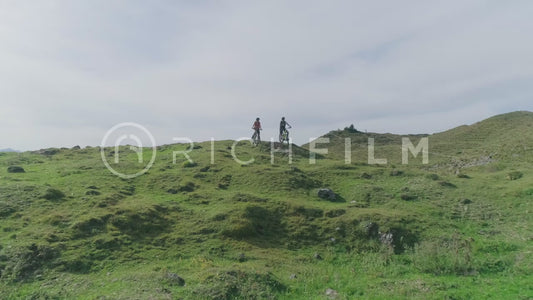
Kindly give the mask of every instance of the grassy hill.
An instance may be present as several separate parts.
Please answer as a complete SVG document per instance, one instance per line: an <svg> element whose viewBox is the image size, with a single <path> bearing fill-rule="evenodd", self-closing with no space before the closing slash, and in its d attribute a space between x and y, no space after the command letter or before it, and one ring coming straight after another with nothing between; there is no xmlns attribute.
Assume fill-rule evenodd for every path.
<svg viewBox="0 0 533 300"><path fill-rule="evenodd" d="M238 144L236 154L240 160L254 159L253 163L242 165L234 160L231 150L233 141L217 141L212 152L211 143L198 143L190 154L193 164L181 155L173 163L173 151L184 150L188 145L167 145L158 147L155 163L147 174L131 179L123 179L110 173L102 162L99 148L51 149L34 152L0 154L0 299L247 299L470 299L474 298L529 299L533 297L533 226L532 113L518 112L494 117L476 124L429 136L430 164L424 165L418 157L407 165L401 164L401 136L357 132L346 130L329 133L328 154L318 157L316 164L309 164L308 147L293 146L292 164L287 153L276 153L272 164L270 143L253 148L246 141ZM137 169L137 154L123 146L120 153L125 162L116 167L125 172ZM376 157L389 159L386 165L366 164L368 137L375 137ZM345 140L351 137L352 163L345 164ZM317 193L324 187L336 193L334 199L322 199ZM151 150L144 149L145 162L151 157ZM412 135L413 144L425 135ZM111 149L104 149L107 156L112 157Z"/></svg>

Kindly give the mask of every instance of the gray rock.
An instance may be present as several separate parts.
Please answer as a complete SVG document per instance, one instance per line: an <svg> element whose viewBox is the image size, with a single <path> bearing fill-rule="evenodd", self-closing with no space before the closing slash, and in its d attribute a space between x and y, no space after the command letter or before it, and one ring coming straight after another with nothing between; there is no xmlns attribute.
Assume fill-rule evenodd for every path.
<svg viewBox="0 0 533 300"><path fill-rule="evenodd" d="M391 233L383 233L381 234L380 235L380 239L381 243L387 246L392 247L393 247L393 241L394 243L393 234Z"/></svg>
<svg viewBox="0 0 533 300"><path fill-rule="evenodd" d="M168 272L169 273L166 273L165 277L168 281L169 283L173 285L184 286L185 284L185 280L177 274Z"/></svg>
<svg viewBox="0 0 533 300"><path fill-rule="evenodd" d="M331 189L327 188L322 188L318 190L318 194L317 192L319 198L331 201L335 201L337 197L336 195Z"/></svg>
<svg viewBox="0 0 533 300"><path fill-rule="evenodd" d="M319 253L315 253L313 257L317 260L322 260L323 259L320 255Z"/></svg>
<svg viewBox="0 0 533 300"><path fill-rule="evenodd" d="M325 293L326 296L330 299L337 299L339 295L337 291L332 289L328 288Z"/></svg>

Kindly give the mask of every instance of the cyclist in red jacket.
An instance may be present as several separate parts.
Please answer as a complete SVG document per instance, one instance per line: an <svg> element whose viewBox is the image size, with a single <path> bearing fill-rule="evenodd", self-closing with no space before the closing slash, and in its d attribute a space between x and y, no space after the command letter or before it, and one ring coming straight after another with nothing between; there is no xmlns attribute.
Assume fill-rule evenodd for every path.
<svg viewBox="0 0 533 300"><path fill-rule="evenodd" d="M259 116L253 124L252 128L254 131L252 138L254 141L257 136L257 140L260 141L260 130L262 130L261 123L260 124L260 119Z"/></svg>

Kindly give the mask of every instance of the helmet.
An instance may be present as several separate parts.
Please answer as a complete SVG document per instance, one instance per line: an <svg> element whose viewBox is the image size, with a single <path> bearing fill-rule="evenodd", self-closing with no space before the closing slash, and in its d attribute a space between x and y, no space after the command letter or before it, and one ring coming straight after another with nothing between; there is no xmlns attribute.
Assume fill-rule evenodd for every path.
<svg viewBox="0 0 533 300"><path fill-rule="evenodd" d="M261 119L258 117L257 116L256 121L259 121Z"/></svg>
<svg viewBox="0 0 533 300"><path fill-rule="evenodd" d="M285 120L285 117L282 117L282 120Z"/></svg>

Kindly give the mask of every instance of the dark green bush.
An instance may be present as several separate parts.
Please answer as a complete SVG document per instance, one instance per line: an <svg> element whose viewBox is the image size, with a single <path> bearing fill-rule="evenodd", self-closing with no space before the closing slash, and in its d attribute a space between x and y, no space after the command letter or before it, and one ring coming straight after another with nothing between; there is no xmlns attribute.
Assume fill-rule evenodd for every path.
<svg viewBox="0 0 533 300"><path fill-rule="evenodd" d="M48 200L54 201L63 199L65 196L65 194L61 191L57 189L51 188L49 188L42 197Z"/></svg>
<svg viewBox="0 0 533 300"><path fill-rule="evenodd" d="M281 283L270 273L263 274L259 273L251 273L238 270L231 270L209 276L194 292L200 299L214 299L218 300L233 299L275 299L279 297L279 294L285 291L286 287Z"/></svg>
<svg viewBox="0 0 533 300"><path fill-rule="evenodd" d="M31 281L37 275L43 272L46 266L53 260L59 256L59 251L47 245L40 245L32 244L28 246L22 246L5 249L4 254L0 255L0 275L2 279L13 282L26 281Z"/></svg>
<svg viewBox="0 0 533 300"><path fill-rule="evenodd" d="M19 166L10 166L7 168L7 172L10 173L23 173L25 172L24 168L23 168Z"/></svg>
<svg viewBox="0 0 533 300"><path fill-rule="evenodd" d="M519 179L523 177L523 173L518 171L514 171L507 174L507 179L510 180L515 180Z"/></svg>

